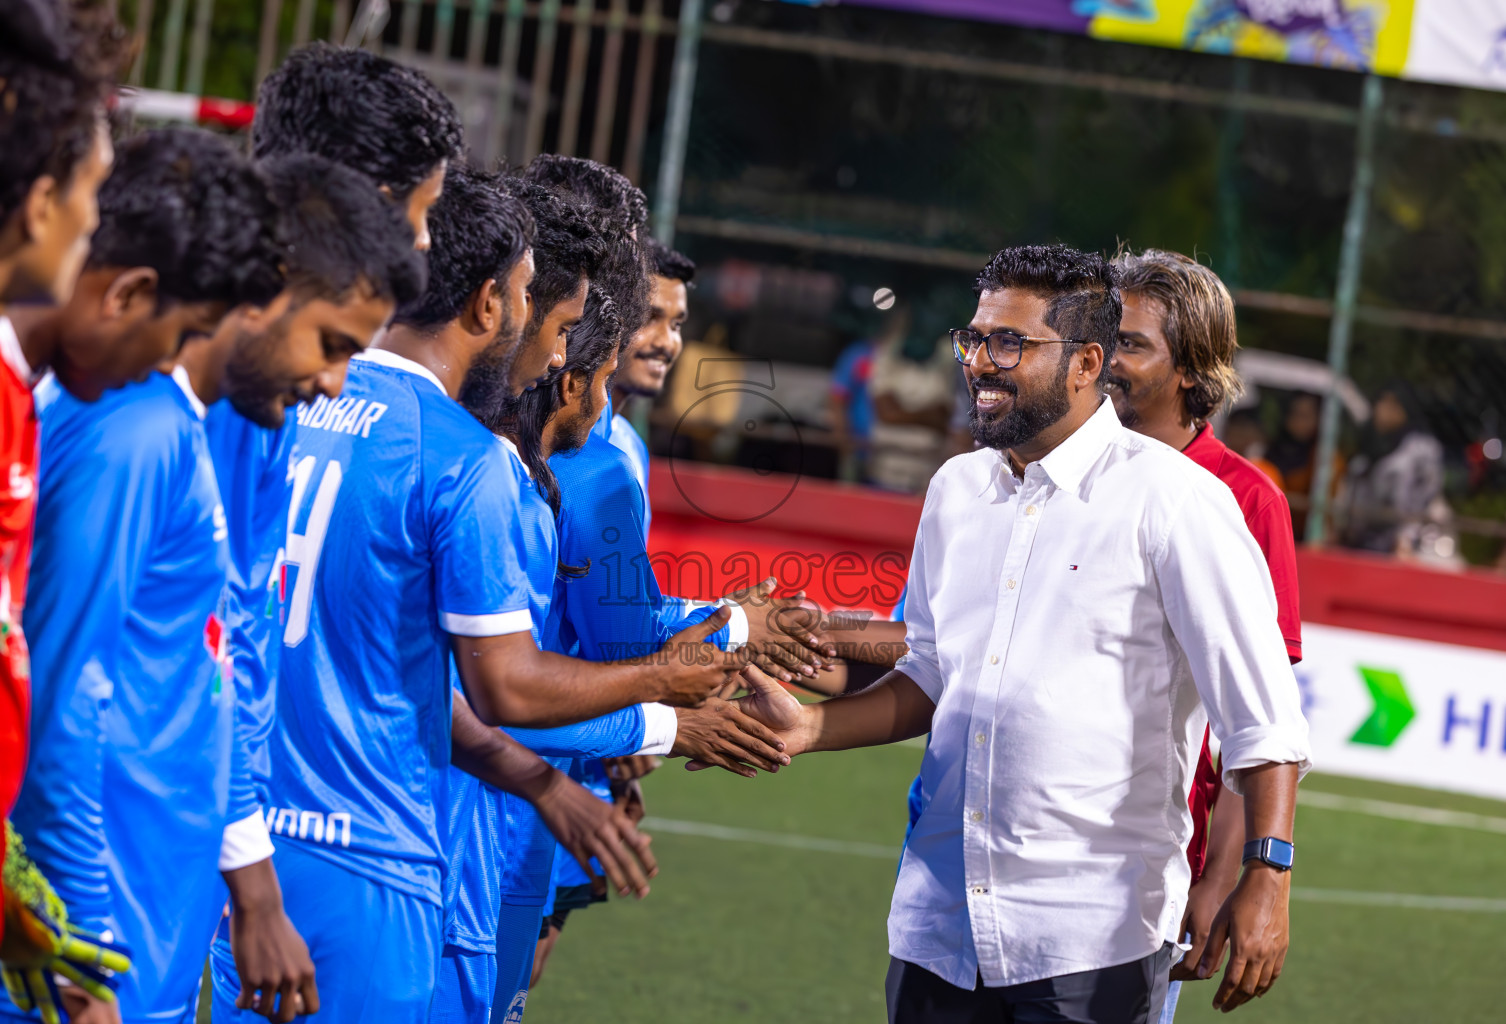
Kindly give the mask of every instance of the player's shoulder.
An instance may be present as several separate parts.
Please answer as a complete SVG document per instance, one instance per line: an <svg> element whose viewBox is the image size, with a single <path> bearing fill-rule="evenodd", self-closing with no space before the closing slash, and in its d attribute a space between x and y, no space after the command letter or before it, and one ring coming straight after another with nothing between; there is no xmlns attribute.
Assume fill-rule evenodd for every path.
<svg viewBox="0 0 1506 1024"><path fill-rule="evenodd" d="M98 454L105 455L126 454L138 457L175 448L199 423L193 408L177 382L167 375L154 372L146 380L108 391L96 402L83 402L65 391L50 401L42 425L45 438L44 451L53 456Z"/></svg>
<svg viewBox="0 0 1506 1024"><path fill-rule="evenodd" d="M577 488L594 487L613 489L625 486L629 482L637 482L630 456L608 438L593 432L587 436L585 443L575 451L558 453L550 458L550 465L561 482L568 480Z"/></svg>

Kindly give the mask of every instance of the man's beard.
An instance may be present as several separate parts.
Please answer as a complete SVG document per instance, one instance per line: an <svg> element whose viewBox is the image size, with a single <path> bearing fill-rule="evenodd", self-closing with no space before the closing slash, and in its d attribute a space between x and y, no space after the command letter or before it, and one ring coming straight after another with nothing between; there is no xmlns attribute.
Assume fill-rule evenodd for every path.
<svg viewBox="0 0 1506 1024"><path fill-rule="evenodd" d="M1032 441L1045 429L1061 420L1070 411L1070 398L1067 387L1067 378L1071 364L1069 355L1064 354L1055 377L1042 394L1028 400L1021 397L1018 385L1002 376L989 376L973 380L970 385L973 395L979 390L998 390L1014 395L1014 403L1008 412L996 418L985 417L980 414L974 397L969 411L969 426L978 445L1000 450L1015 448Z"/></svg>
<svg viewBox="0 0 1506 1024"><path fill-rule="evenodd" d="M572 453L581 449L589 438L592 429L601 413L602 406L589 404L569 420L562 422L555 432L551 454L564 453Z"/></svg>
<svg viewBox="0 0 1506 1024"><path fill-rule="evenodd" d="M520 348L520 331L513 321L510 303L504 306L502 319L503 325L491 342L475 359L462 381L458 400L480 421L495 431L504 422L511 420L517 415L521 395L513 395L512 370Z"/></svg>
<svg viewBox="0 0 1506 1024"><path fill-rule="evenodd" d="M1122 425L1133 430L1139 422L1140 418L1130 398L1130 384L1121 378L1111 376L1107 382L1111 387L1110 396L1113 401L1116 412Z"/></svg>
<svg viewBox="0 0 1506 1024"><path fill-rule="evenodd" d="M279 344L287 336L290 314L286 314L260 331L242 330L237 334L226 362L223 392L235 411L260 427L273 430L282 426L285 418L285 398L293 394L289 382L275 380L264 372L261 361L265 354Z"/></svg>

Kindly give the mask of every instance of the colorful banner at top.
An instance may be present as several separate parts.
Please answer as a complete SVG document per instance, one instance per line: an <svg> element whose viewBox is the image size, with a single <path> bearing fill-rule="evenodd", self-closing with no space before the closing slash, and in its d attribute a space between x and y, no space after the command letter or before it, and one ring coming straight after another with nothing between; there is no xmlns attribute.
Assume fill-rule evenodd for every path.
<svg viewBox="0 0 1506 1024"><path fill-rule="evenodd" d="M1086 35L1095 38L1383 74L1410 79L1506 91L1506 0L843 0L860 5L914 11L946 17L1003 22Z"/></svg>

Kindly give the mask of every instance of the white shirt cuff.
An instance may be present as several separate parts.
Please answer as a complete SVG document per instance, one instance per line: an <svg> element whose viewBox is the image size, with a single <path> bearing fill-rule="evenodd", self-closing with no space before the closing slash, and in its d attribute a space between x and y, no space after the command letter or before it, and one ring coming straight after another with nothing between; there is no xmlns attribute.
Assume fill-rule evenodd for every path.
<svg viewBox="0 0 1506 1024"><path fill-rule="evenodd" d="M263 814L259 811L239 821L226 825L222 833L222 841L218 867L222 872L235 870L258 863L271 857L275 853Z"/></svg>
<svg viewBox="0 0 1506 1024"><path fill-rule="evenodd" d="M724 647L725 651L735 651L746 645L749 638L749 624L746 612L739 604L730 600L724 599L720 603L730 610L731 617L727 625L729 633L728 639Z"/></svg>
<svg viewBox="0 0 1506 1024"><path fill-rule="evenodd" d="M644 715L644 730L643 745L635 754L666 756L670 754L677 736L678 724L677 714L673 708L663 704L650 703L641 705Z"/></svg>

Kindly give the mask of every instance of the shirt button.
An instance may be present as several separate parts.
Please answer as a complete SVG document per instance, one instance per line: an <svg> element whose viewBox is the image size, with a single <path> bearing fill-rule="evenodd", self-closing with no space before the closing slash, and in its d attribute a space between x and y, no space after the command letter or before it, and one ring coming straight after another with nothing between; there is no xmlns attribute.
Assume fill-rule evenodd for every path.
<svg viewBox="0 0 1506 1024"><path fill-rule="evenodd" d="M1025 510L1027 516L1035 516L1039 510L1037 505L1031 504Z"/></svg>
<svg viewBox="0 0 1506 1024"><path fill-rule="evenodd" d="M972 895L985 895L988 891L986 886L976 885L971 888Z"/></svg>
<svg viewBox="0 0 1506 1024"><path fill-rule="evenodd" d="M984 817L983 813L980 811L973 811L970 816L973 822L981 822Z"/></svg>
<svg viewBox="0 0 1506 1024"><path fill-rule="evenodd" d="M986 744L987 735L983 732L978 732L975 736L975 742L980 746Z"/></svg>
<svg viewBox="0 0 1506 1024"><path fill-rule="evenodd" d="M1017 586L1017 581L1014 579L1009 579L1006 584L1008 590L1014 590Z"/></svg>
<svg viewBox="0 0 1506 1024"><path fill-rule="evenodd" d="M997 665L999 660L997 655L991 655L990 658L990 665Z"/></svg>

